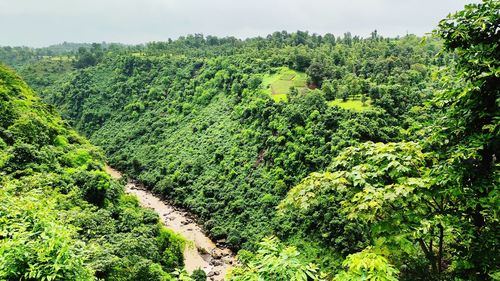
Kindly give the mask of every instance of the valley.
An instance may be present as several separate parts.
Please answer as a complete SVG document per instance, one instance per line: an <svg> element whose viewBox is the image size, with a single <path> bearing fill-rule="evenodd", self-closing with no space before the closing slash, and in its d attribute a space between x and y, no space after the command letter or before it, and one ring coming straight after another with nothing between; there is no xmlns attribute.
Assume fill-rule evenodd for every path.
<svg viewBox="0 0 500 281"><path fill-rule="evenodd" d="M365 281L469 281L500 280L500 71L500 0L478 0L451 12L452 0L441 9L426 9L443 18L424 34L387 35L372 28L390 18L362 26L363 34L284 30L248 37L189 34L172 39L164 36L174 28L198 20L185 0L133 5L135 27L127 31L127 39L138 40L159 31L162 39L133 43L83 43L93 31L60 33L47 30L29 40L35 44L49 36L75 36L79 40L40 47L0 46L0 280L11 281ZM323 6L340 4L325 0L312 16L295 0L289 0L291 22L316 21L323 16L335 20ZM105 4L91 5L86 1L74 0L82 9L71 9L72 21L85 17L85 26L91 26ZM128 23L122 19L130 2L123 1L111 11L118 17L105 17L117 28ZM159 23L174 18L175 24L164 26L155 23L144 29L138 27L155 14ZM355 15L365 21L384 9L358 9ZM399 18L416 4L410 1L393 6ZM207 11L237 11L237 4L207 6ZM7 8L27 4L20 0L2 6L1 22L10 13ZM58 10L59 5L46 1L36 15ZM27 16L2 32L18 29L32 17ZM162 16L177 6L176 18ZM103 35L115 35L103 23ZM226 15L216 20L244 20ZM384 0L369 3L382 8ZM14 40L0 35L0 43ZM56 19L65 13L57 14L44 19ZM346 1L341 8L354 6ZM268 29L249 28L246 32ZM218 21L205 20L207 26Z"/></svg>

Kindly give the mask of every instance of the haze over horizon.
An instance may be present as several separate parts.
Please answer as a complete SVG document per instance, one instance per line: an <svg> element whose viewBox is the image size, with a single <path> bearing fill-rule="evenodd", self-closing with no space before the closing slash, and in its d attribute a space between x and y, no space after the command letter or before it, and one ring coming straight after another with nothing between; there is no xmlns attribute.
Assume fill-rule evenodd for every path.
<svg viewBox="0 0 500 281"><path fill-rule="evenodd" d="M251 1L217 0L208 1L182 0L130 0L126 1L112 0L77 0L73 1L57 0L38 1L34 0L0 0L0 46L23 46L40 47L65 42L116 42L128 44L137 44L153 41L163 41L185 35L199 33L224 37L229 36L244 38L267 35L275 31L285 30L290 32L301 30L319 34L332 33L338 36L346 32L365 37L376 28L381 36L390 37L401 36L408 33L422 35L433 30L439 21L448 14L460 9L467 3L478 2L470 0L445 0L441 1L421 0L400 1L396 0L354 0L344 4L340 1L316 0L283 0L269 1L261 0Z"/></svg>

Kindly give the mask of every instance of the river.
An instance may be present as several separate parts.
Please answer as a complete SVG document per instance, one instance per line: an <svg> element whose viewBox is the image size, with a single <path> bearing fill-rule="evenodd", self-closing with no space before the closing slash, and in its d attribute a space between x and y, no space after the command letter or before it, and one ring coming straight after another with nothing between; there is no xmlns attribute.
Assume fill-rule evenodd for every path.
<svg viewBox="0 0 500 281"><path fill-rule="evenodd" d="M141 184L130 179L126 184L125 191L129 194L137 196L142 207L150 208L157 212L160 216L161 220L166 227L179 234L188 242L183 253L186 271L191 274L196 269L200 268L207 273L208 280L215 281L221 281L235 262L234 254L228 249L218 245L205 235L201 227L193 220L188 212L179 209L155 195L148 190ZM115 179L120 179L122 176L120 172L107 166L106 171Z"/></svg>

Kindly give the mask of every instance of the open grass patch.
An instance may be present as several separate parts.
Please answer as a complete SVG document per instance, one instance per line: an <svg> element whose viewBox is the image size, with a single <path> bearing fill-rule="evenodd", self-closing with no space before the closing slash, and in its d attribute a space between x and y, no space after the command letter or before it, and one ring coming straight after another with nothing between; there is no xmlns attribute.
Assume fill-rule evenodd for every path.
<svg viewBox="0 0 500 281"><path fill-rule="evenodd" d="M371 101L369 98L363 105L363 102L358 98L354 98L356 99L349 99L346 101L341 100L343 99L338 99L331 101L327 102L329 106L338 106L344 109L358 111L364 111L372 109L371 105Z"/></svg>
<svg viewBox="0 0 500 281"><path fill-rule="evenodd" d="M307 82L307 77L305 74L295 78L293 81L293 86L296 87L302 88L306 88Z"/></svg>
<svg viewBox="0 0 500 281"><path fill-rule="evenodd" d="M283 101L287 101L287 94L275 94L277 95L272 95L272 97L276 102Z"/></svg>
<svg viewBox="0 0 500 281"><path fill-rule="evenodd" d="M296 74L294 73L286 73L282 75L281 74L280 80L289 81L293 80L296 76Z"/></svg>
<svg viewBox="0 0 500 281"><path fill-rule="evenodd" d="M297 88L297 90L302 91L307 90L307 75L304 73L295 71L290 69L286 67L278 68L276 72L272 74L268 74L264 76L262 84L267 94L268 94L276 101L286 101L288 93L290 92L290 88L293 87Z"/></svg>

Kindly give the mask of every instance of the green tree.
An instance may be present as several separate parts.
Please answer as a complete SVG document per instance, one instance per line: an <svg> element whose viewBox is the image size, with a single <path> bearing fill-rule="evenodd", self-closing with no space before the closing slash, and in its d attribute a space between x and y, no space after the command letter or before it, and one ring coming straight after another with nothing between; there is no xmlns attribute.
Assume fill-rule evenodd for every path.
<svg viewBox="0 0 500 281"><path fill-rule="evenodd" d="M397 281L398 270L391 265L385 257L369 251L368 249L355 254L349 255L343 263L343 265L348 270L338 273L334 278L334 280L343 281L355 281L359 280L376 281Z"/></svg>
<svg viewBox="0 0 500 281"><path fill-rule="evenodd" d="M322 85L321 89L324 93L325 95L325 99L329 101L335 100L336 96L335 95L334 89L330 81L325 81Z"/></svg>
<svg viewBox="0 0 500 281"><path fill-rule="evenodd" d="M442 113L440 117L431 128L435 133L430 135L427 146L433 150L439 162L434 166L431 175L434 180L433 191L440 194L440 206L456 218L455 225L465 239L458 240L456 244L448 244L460 258L452 266L464 276L475 276L485 279L492 270L498 270L500 251L495 233L499 233L500 179L499 165L500 137L500 50L499 43L500 2L492 0L485 0L481 3L466 5L464 9L441 21L435 33L444 40L445 49L455 53L457 57L456 65L441 79L449 87L438 94L434 101ZM441 270L443 265L438 265Z"/></svg>
<svg viewBox="0 0 500 281"><path fill-rule="evenodd" d="M295 247L286 247L275 237L268 237L261 241L259 250L255 256L250 255L243 259L243 265L233 269L227 278L232 281L247 281L270 280L288 280L292 281L325 280L323 275L319 270L317 266L313 264L303 264L298 257L300 254Z"/></svg>

